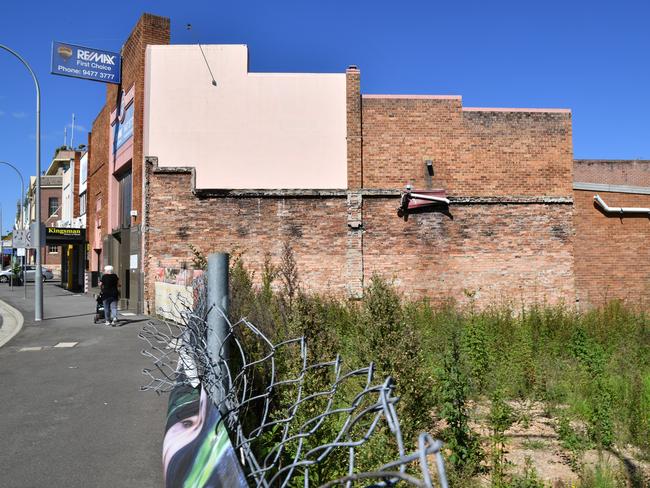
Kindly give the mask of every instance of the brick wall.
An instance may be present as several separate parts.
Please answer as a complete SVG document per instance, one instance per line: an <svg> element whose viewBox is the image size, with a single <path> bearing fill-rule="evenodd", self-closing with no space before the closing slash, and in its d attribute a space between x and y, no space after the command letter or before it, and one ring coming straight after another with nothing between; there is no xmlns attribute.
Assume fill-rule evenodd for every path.
<svg viewBox="0 0 650 488"><path fill-rule="evenodd" d="M145 63L145 53L147 45L169 44L170 36L170 22L168 18L160 17L149 14L143 14L134 28L123 48L122 88L127 91L135 85L132 173L132 184L133 190L132 209L138 210L138 217L132 221L133 225L139 224L142 217L143 148L144 93ZM107 103L112 103L111 111L117 107L117 87L110 87L107 93Z"/></svg>
<svg viewBox="0 0 650 488"><path fill-rule="evenodd" d="M573 160L571 136L571 114L567 111L551 111L463 108L460 97L424 97L365 95L362 99L363 167L363 186L367 188L403 188L408 182L416 188L445 188L451 195L474 196L547 196L571 197ZM425 160L433 160L434 177L428 177Z"/></svg>
<svg viewBox="0 0 650 488"><path fill-rule="evenodd" d="M650 221L647 215L627 216L606 215L595 206L593 198L596 192L575 190L574 194L575 208L575 258L576 290L581 306L587 307L601 305L612 299L628 300L632 304L648 307L650 292ZM611 192L597 192L609 207L637 207L650 208L650 195L617 193ZM614 173L611 177L612 181L619 181Z"/></svg>
<svg viewBox="0 0 650 488"><path fill-rule="evenodd" d="M366 198L364 202L364 269L366 281L374 272L392 280L405 294L413 296L428 296L434 301L445 301L451 298L463 303L472 298L481 306L509 301L516 304L546 301L553 303L563 301L569 305L574 303L572 204L495 204L477 203L450 206L450 215L430 212L409 215L407 220L398 218L395 211L395 201L383 198Z"/></svg>
<svg viewBox="0 0 650 488"><path fill-rule="evenodd" d="M351 66L346 71L346 102L347 146L347 172L348 188L353 189L361 188L363 184L362 177L362 130L361 107L360 78L360 72L357 67Z"/></svg>
<svg viewBox="0 0 650 488"><path fill-rule="evenodd" d="M108 221L107 193L109 150L109 126L110 109L105 105L94 120L88 142L88 167L87 190L87 233L90 250L89 258L91 271L99 271L101 267L98 261L96 250L101 248L101 239L104 232L103 227ZM102 205L96 205L100 200Z"/></svg>
<svg viewBox="0 0 650 488"><path fill-rule="evenodd" d="M465 302L473 298L480 307L507 300L517 303L538 301L575 303L573 237L571 113L565 110L463 109L461 97L360 96L360 72L353 66L346 71L347 115L348 190L337 195L288 193L281 190L237 195L193 193L191 172L184 169L151 169L146 186L148 198L145 250L145 298L150 306L161 270L191 266L190 243L205 253L246 248L246 261L259 276L265 252L269 250L277 263L284 240L292 240L303 282L308 290L358 298L373 272L392 280L407 295ZM408 183L417 188L445 188L454 199L447 214L424 209L403 219L397 216L398 190ZM424 161L433 160L434 176L429 175Z"/></svg>
<svg viewBox="0 0 650 488"><path fill-rule="evenodd" d="M650 161L644 160L576 160L574 163L574 182L595 183L614 185L637 186L646 187L650 188Z"/></svg>
<svg viewBox="0 0 650 488"><path fill-rule="evenodd" d="M122 50L122 76L121 85L107 85L106 104L110 112L118 108L120 90L128 91L135 86L134 101L132 175L132 185L133 189L132 208L138 211L138 217L132 221L132 225L138 225L142 216L143 148L144 92L145 62L146 45L169 44L170 36L170 22L168 18L145 13L140 18L126 41ZM111 230L105 228L105 232Z"/></svg>
<svg viewBox="0 0 650 488"><path fill-rule="evenodd" d="M462 303L473 299L479 306L508 301L515 304L540 302L573 304L575 299L573 260L573 207L570 201L563 204L528 203L498 204L478 201L451 206L450 215L435 212L411 213L406 221L396 215L397 197L370 196L361 191L350 191L335 197L197 197L192 191L190 171L156 170L148 176L148 223L145 298L151 308L155 283L165 268L191 267L190 243L205 253L245 249L245 260L259 279L265 252L270 251L275 263L279 262L283 242L288 239L295 248L302 283L311 291L359 297L363 286L375 272L393 281L401 291L410 296L429 296L435 301L454 299Z"/></svg>
<svg viewBox="0 0 650 488"><path fill-rule="evenodd" d="M112 163L113 157L110 145L110 115L120 102L120 94L123 89L126 93L134 86L134 112L133 149L131 168L132 172L132 209L138 211L138 215L132 221L132 225L137 226L141 223L142 216L143 168L143 124L144 102L144 63L146 46L150 44L168 44L170 37L170 19L149 14L143 14L127 39L122 50L122 85L107 84L105 104L101 109L93 125L89 140L88 197L87 225L89 242L93 250L89 257L92 271L101 270L102 263L98 260L96 250L104 252L102 240L111 232L108 209L110 204L108 188L109 182L113 175ZM98 201L102 203L97 210ZM96 227L99 221L101 228Z"/></svg>
<svg viewBox="0 0 650 488"><path fill-rule="evenodd" d="M252 197L198 198L192 193L191 173L162 170L148 175L146 190L148 197L145 260L145 298L151 311L156 276L162 268L192 267L190 243L204 253L242 251L246 263L259 279L265 255L269 251L275 264L279 263L283 245L288 240L294 248L302 283L306 290L345 295L347 219L345 195L331 198Z"/></svg>

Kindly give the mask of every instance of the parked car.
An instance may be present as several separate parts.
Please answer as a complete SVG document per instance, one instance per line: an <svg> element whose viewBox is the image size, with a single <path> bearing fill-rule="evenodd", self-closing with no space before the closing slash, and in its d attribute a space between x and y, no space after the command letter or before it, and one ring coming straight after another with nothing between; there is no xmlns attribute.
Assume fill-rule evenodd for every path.
<svg viewBox="0 0 650 488"><path fill-rule="evenodd" d="M9 282L12 274L11 267L10 266L6 267L1 271L0 272L0 283L5 283Z"/></svg>
<svg viewBox="0 0 650 488"><path fill-rule="evenodd" d="M34 280L36 265L26 265L25 268L25 282L33 282ZM51 270L43 267L42 270L42 280L45 281L53 278L53 274Z"/></svg>

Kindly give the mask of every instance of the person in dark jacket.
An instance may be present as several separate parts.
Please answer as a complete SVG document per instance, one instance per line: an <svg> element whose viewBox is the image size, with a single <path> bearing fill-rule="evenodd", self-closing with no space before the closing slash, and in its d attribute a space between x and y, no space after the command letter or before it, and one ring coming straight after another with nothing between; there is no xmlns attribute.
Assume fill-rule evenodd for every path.
<svg viewBox="0 0 650 488"><path fill-rule="evenodd" d="M117 304L119 296L119 289L120 285L118 276L115 274L112 266L108 265L104 267L104 273L101 279L101 293L103 298L105 322L105 325L110 325L115 326L117 322Z"/></svg>

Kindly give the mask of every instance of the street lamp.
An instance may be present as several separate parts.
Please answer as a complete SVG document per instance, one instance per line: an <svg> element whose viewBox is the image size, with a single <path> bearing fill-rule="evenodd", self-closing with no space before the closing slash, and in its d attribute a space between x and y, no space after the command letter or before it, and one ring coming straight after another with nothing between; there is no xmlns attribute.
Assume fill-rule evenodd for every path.
<svg viewBox="0 0 650 488"><path fill-rule="evenodd" d="M0 163L8 166L12 168L18 175L20 179L21 183L20 206L20 217L21 221L20 225L20 229L24 231L24 180L21 172L12 164L8 162L4 161L0 161ZM25 278L26 278L25 269L25 257L22 258L23 264L22 270L23 274L24 299L27 297L27 289ZM0 239L1 237L1 227L0 229ZM35 277L35 282L37 281Z"/></svg>
<svg viewBox="0 0 650 488"><path fill-rule="evenodd" d="M35 313L34 320L38 322L42 320L43 314L43 284L41 279L36 279L42 277L41 252L41 210L40 206L41 194L41 175L40 152L40 87L36 76L32 69L22 56L7 46L0 44L0 48L8 52L14 56L26 67L33 79L35 85L36 95L36 177L35 222L36 222L34 235L36 256L35 282Z"/></svg>
<svg viewBox="0 0 650 488"><path fill-rule="evenodd" d="M20 228L24 230L24 180L22 175L20 171L12 164L8 162L4 161L0 161L0 163L8 166L12 168L18 175L21 181L21 192L20 219L21 221Z"/></svg>

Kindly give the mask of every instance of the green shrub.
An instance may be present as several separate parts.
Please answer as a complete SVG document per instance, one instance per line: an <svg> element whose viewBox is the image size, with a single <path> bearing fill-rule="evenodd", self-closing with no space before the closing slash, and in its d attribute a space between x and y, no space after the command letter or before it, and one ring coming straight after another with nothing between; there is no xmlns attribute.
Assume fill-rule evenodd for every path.
<svg viewBox="0 0 650 488"><path fill-rule="evenodd" d="M258 277L247 269L241 256L231 261L231 318L247 317L275 342L302 335L307 338L311 362L330 360L339 352L349 368L362 367L374 361L377 381L389 375L395 379L400 400L398 408L406 445L413 446L418 432L432 429L434 420L443 418L448 427L443 433L449 455L450 475L468 486L470 477L480 471L483 457L478 436L470 430L470 403L499 395L502 401L517 398L543 401L549 413L559 417L558 432L563 446L573 453L574 465L578 468L581 453L589 447L608 448L616 443L632 443L650 457L650 322L647 315L615 302L605 307L580 314L563 306L538 306L517 310L503 306L478 310L474 307L460 308L450 301L434 306L428 299L410 300L403 298L390 283L376 275L369 281L363 300L351 301L304 293L292 247L287 242L277 263L267 254ZM366 466L377 466L388 457L394 446L379 447L389 437L379 434L372 450L361 457ZM295 372L295 354L278 357L278 369ZM322 387L328 378L316 375L308 384L308 388ZM323 425L321 441L338 426ZM571 428L572 421L585 426L584 432ZM350 391L341 391L343 403Z"/></svg>

